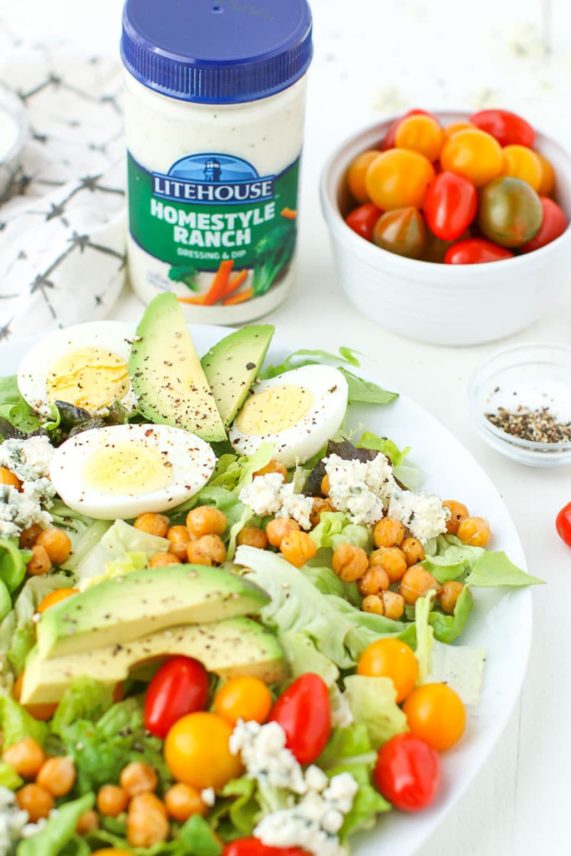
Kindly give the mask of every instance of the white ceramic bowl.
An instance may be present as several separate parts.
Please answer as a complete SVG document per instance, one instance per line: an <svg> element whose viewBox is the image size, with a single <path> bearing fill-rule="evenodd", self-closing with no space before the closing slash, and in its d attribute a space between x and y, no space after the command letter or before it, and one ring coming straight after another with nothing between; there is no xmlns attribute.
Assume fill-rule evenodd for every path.
<svg viewBox="0 0 571 856"><path fill-rule="evenodd" d="M352 136L335 150L324 167L321 183L322 209L328 225L341 284L350 299L361 312L392 332L427 343L446 345L471 345L501 339L527 327L543 313L551 310L554 302L566 284L571 281L571 228L546 247L528 254L494 263L461 266L440 264L408 259L386 251L360 237L345 224L343 217L350 209L350 198L345 183L347 169L354 157L365 150L377 147L393 117ZM571 156L551 138L538 132L537 147L553 164L557 177L557 199L569 216L571 212ZM442 111L436 114L444 124L467 119L469 113Z"/></svg>

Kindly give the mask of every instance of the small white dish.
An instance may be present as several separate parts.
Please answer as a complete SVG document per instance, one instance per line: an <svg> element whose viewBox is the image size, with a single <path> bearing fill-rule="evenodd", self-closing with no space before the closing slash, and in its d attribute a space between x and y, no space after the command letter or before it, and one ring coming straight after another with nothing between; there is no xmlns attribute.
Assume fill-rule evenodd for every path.
<svg viewBox="0 0 571 856"><path fill-rule="evenodd" d="M29 125L26 110L23 102L14 92L0 85L0 202L7 195L13 180L20 166L22 152L28 135Z"/></svg>

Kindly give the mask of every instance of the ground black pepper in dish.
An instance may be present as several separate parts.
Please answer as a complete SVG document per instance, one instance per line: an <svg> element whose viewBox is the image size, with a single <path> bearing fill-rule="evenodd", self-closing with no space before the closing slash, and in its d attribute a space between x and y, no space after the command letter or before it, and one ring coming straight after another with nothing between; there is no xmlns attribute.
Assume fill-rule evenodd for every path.
<svg viewBox="0 0 571 856"><path fill-rule="evenodd" d="M495 413L486 413L486 418L494 425L506 433L524 440L542 443L550 443L571 442L571 421L562 421L553 414L548 407L535 409L531 409L520 406L513 411L500 406Z"/></svg>

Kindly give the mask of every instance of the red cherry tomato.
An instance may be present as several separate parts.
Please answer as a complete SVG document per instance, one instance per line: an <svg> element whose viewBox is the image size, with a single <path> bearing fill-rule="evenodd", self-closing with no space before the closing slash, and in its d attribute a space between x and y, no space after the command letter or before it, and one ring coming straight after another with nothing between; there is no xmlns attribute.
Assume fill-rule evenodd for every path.
<svg viewBox="0 0 571 856"><path fill-rule="evenodd" d="M306 851L296 847L281 848L264 845L260 840L252 837L237 840L227 845L223 851L223 856L307 856Z"/></svg>
<svg viewBox="0 0 571 856"><path fill-rule="evenodd" d="M444 257L445 264L476 264L492 262L508 259L513 257L513 253L505 248L485 239L477 238L461 241L452 245L447 251Z"/></svg>
<svg viewBox="0 0 571 856"><path fill-rule="evenodd" d="M444 241L453 241L458 239L466 230L475 218L477 212L478 198L476 189L470 181L463 176L447 171L438 174L428 187L423 204L423 210L428 226L434 235Z"/></svg>
<svg viewBox="0 0 571 856"><path fill-rule="evenodd" d="M193 659L182 656L175 656L166 661L157 672L148 686L145 701L145 728L157 737L164 738L174 723L187 714L204 710L207 704L209 683L208 675L202 664Z"/></svg>
<svg viewBox="0 0 571 856"><path fill-rule="evenodd" d="M308 764L316 760L326 746L332 729L330 700L327 685L317 674L307 673L297 678L280 697L274 706L270 720L278 723L287 734L287 746L300 764Z"/></svg>
<svg viewBox="0 0 571 856"><path fill-rule="evenodd" d="M558 514L556 520L556 528L559 535L566 544L571 547L571 502L564 506Z"/></svg>
<svg viewBox="0 0 571 856"><path fill-rule="evenodd" d="M374 775L376 787L384 797L396 807L403 811L413 812L422 810L432 803L438 791L441 776L439 756L436 751L424 741L408 733L395 736L379 749Z"/></svg>
<svg viewBox="0 0 571 856"><path fill-rule="evenodd" d="M382 213L381 209L372 203L366 203L353 210L346 218L346 222L349 227L359 235L367 240L371 241L375 225Z"/></svg>
<svg viewBox="0 0 571 856"><path fill-rule="evenodd" d="M401 122L406 118L416 115L426 115L435 119L438 123L438 119L431 113L425 110L418 108L410 110L402 116L394 120L388 128L384 138L381 144L381 150L384 151L395 147L396 137L396 132Z"/></svg>
<svg viewBox="0 0 571 856"><path fill-rule="evenodd" d="M535 141L535 131L531 125L520 116L510 111L501 109L486 109L472 115L469 120L472 124L495 137L502 147L515 144L532 148Z"/></svg>
<svg viewBox="0 0 571 856"><path fill-rule="evenodd" d="M541 202L543 210L543 219L539 230L531 240L519 248L521 252L527 253L544 247L565 232L569 222L567 217L559 205L552 200L546 197L541 197Z"/></svg>

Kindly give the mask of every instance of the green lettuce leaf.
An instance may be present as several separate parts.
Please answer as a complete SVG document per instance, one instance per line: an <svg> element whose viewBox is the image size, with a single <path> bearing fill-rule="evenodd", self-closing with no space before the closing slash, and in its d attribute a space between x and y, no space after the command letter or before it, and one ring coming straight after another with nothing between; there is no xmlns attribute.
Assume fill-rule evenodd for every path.
<svg viewBox="0 0 571 856"><path fill-rule="evenodd" d="M434 631L434 637L439 641L448 644L453 643L463 632L473 608L473 597L469 588L466 585L458 598L453 615L447 615L441 612L435 610L429 613L429 623Z"/></svg>
<svg viewBox="0 0 571 856"><path fill-rule="evenodd" d="M38 416L21 395L18 387L16 375L0 377L0 416L5 419L15 428L26 433L37 430L40 426L40 421Z"/></svg>
<svg viewBox="0 0 571 856"><path fill-rule="evenodd" d="M2 621L10 612L12 608L12 602L9 589L5 583L0 579L0 621Z"/></svg>
<svg viewBox="0 0 571 856"><path fill-rule="evenodd" d="M288 632L280 636L280 642L289 664L292 678L296 678L303 674L310 672L319 675L330 688L340 676L339 670L333 662L318 651L311 639L305 634L297 632Z"/></svg>
<svg viewBox="0 0 571 856"><path fill-rule="evenodd" d="M14 791L19 789L24 784L23 780L10 765L3 761L0 761L0 786Z"/></svg>
<svg viewBox="0 0 571 856"><path fill-rule="evenodd" d="M415 654L419 665L419 681L422 683L431 670L431 660L434 635L434 629L429 623L432 600L434 596L434 592L429 592L427 596L418 599L415 606L416 644Z"/></svg>
<svg viewBox="0 0 571 856"><path fill-rule="evenodd" d="M383 744L392 737L407 730L407 721L406 716L396 702L396 691L393 683L390 679L383 677L369 677L355 674L344 678L345 696L348 702L355 721L366 726L373 748L377 748Z"/></svg>
<svg viewBox="0 0 571 856"><path fill-rule="evenodd" d="M513 563L503 551L485 551L472 565L471 572L465 582L473 587L522 587L544 583L544 581L528 574Z"/></svg>
<svg viewBox="0 0 571 856"><path fill-rule="evenodd" d="M451 535L440 535L435 541L422 564L431 572L440 583L461 578L485 552L484 548L466 545L458 537Z"/></svg>
<svg viewBox="0 0 571 856"><path fill-rule="evenodd" d="M142 553L149 557L155 553L168 551L169 542L165 539L149 534L130 525L123 520L116 520L105 532L100 539L86 554L75 569L75 573L84 585L87 581L104 575L107 563L122 559L129 553Z"/></svg>
<svg viewBox="0 0 571 856"><path fill-rule="evenodd" d="M479 701L483 677L486 655L485 650L466 646L444 644L434 640L432 652L431 672L426 679L425 683L445 683L455 690L466 705L476 706Z"/></svg>
<svg viewBox="0 0 571 856"><path fill-rule="evenodd" d="M206 489L213 487L219 487L232 492L238 492L250 483L255 472L265 467L273 457L275 450L272 444L263 442L252 456L238 456L234 454L224 454L219 458L213 475Z"/></svg>
<svg viewBox="0 0 571 856"><path fill-rule="evenodd" d="M388 438L377 435L369 431L365 431L361 436L357 444L359 448L373 449L382 453L389 458L394 468L401 466L403 462L410 452L410 447L400 450L396 444Z"/></svg>
<svg viewBox="0 0 571 856"><path fill-rule="evenodd" d="M48 727L46 723L35 719L14 699L7 695L0 695L0 730L3 736L2 744L5 749L25 738L30 737L43 746L48 734Z"/></svg>
<svg viewBox="0 0 571 856"><path fill-rule="evenodd" d="M346 599L352 604L356 606L361 606L362 598L356 583L345 583L331 568L327 567L314 566L310 564L302 568L302 572L322 594L333 595Z"/></svg>
<svg viewBox="0 0 571 856"><path fill-rule="evenodd" d="M389 404L398 398L398 393L392 392L384 389L374 382L359 377L350 371L343 367L338 367L340 372L343 374L348 384L348 400L349 404L354 404L385 405Z"/></svg>
<svg viewBox="0 0 571 856"><path fill-rule="evenodd" d="M95 794L88 794L78 799L59 806L50 816L46 823L38 833L20 843L17 848L16 856L60 856L64 851L64 847L74 838L78 820L83 813L93 807L95 800Z"/></svg>
<svg viewBox="0 0 571 856"><path fill-rule="evenodd" d="M225 840L251 836L261 814L261 810L257 795L257 784L255 780L245 775L229 782L224 786L220 793L215 806L209 816L209 820L214 828L222 835Z"/></svg>
<svg viewBox="0 0 571 856"><path fill-rule="evenodd" d="M344 512L325 512L321 514L319 524L309 533L318 548L330 548L334 550L342 543L349 543L367 550L371 550L373 546L371 533L369 527L354 524Z"/></svg>
<svg viewBox="0 0 571 856"><path fill-rule="evenodd" d="M113 706L113 692L111 688L87 676L75 678L65 692L54 715L51 725L52 732L59 736L64 736L66 728L79 719L94 721L98 720Z"/></svg>
<svg viewBox="0 0 571 856"><path fill-rule="evenodd" d="M222 848L217 841L207 821L202 817L198 815L194 815L179 829L177 837L184 849L182 852L190 854L193 856L219 856L222 852Z"/></svg>

